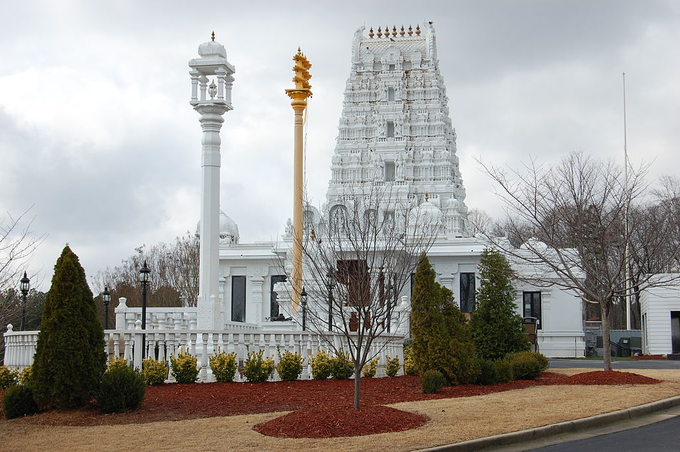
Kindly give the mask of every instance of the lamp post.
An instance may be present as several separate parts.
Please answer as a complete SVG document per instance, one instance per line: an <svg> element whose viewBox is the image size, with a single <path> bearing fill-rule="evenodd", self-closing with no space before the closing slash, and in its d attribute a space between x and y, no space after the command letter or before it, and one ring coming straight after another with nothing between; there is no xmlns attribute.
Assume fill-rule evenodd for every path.
<svg viewBox="0 0 680 452"><path fill-rule="evenodd" d="M29 291L30 287L30 280L27 276L27 272L24 272L24 276L20 281L20 290L23 296L22 308L21 327L21 331L25 330L26 309L27 299L27 295Z"/></svg>
<svg viewBox="0 0 680 452"><path fill-rule="evenodd" d="M108 311L109 303L111 299L111 295L109 291L107 286L106 286L104 291L102 294L102 299L105 309L105 324L104 328L105 330L109 328L108 317Z"/></svg>
<svg viewBox="0 0 680 452"><path fill-rule="evenodd" d="M142 329L144 332L142 338L142 359L144 359L146 350L145 347L145 340L146 318L147 289L147 284L149 283L149 279L150 269L148 268L146 260L145 260L139 275L142 288Z"/></svg>
<svg viewBox="0 0 680 452"><path fill-rule="evenodd" d="M333 291L335 283L335 273L331 269L328 274L329 281L328 286L328 332L332 331L333 317L332 311L333 301Z"/></svg>
<svg viewBox="0 0 680 452"><path fill-rule="evenodd" d="M300 296L302 308L302 330L306 332L306 316L307 298L307 294L305 290L304 285L303 287Z"/></svg>

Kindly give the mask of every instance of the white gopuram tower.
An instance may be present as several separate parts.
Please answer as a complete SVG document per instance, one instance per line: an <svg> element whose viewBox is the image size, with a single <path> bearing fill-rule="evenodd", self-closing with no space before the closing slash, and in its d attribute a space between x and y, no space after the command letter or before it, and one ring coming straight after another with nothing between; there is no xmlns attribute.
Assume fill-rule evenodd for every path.
<svg viewBox="0 0 680 452"><path fill-rule="evenodd" d="M199 291L197 329L217 329L222 327L219 305L219 276L220 178L221 157L220 152L220 132L225 112L233 109L231 102L231 93L235 68L228 62L225 47L215 41L215 36L213 31L211 41L201 44L198 49L199 57L189 61L192 89L190 103L200 115L199 121L203 130L201 164L201 217L199 229L200 245Z"/></svg>
<svg viewBox="0 0 680 452"><path fill-rule="evenodd" d="M362 26L355 34L352 51L352 68L346 87L336 146L332 160L332 175L329 184L324 212L327 218L333 217L334 209L342 209L350 194L358 193L368 184L390 185L391 201L415 207L429 201L428 209L440 209L443 224L442 234L448 238L466 236L467 207L464 202L465 192L456 154L456 134L450 119L445 86L439 70L434 28L430 22L421 28L378 27L377 34L372 27L366 37Z"/></svg>

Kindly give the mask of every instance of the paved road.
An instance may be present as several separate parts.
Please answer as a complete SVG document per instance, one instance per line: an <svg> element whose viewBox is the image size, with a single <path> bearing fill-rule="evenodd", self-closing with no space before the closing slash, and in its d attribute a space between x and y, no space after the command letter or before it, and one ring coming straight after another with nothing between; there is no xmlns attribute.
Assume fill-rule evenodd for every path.
<svg viewBox="0 0 680 452"><path fill-rule="evenodd" d="M669 451L677 452L680 448L680 418L677 414L664 420L641 427L632 428L614 433L603 434L573 441L564 442L544 447L523 450L539 452L561 452L584 451L611 452L664 452Z"/></svg>
<svg viewBox="0 0 680 452"><path fill-rule="evenodd" d="M676 369L680 370L680 360L626 360L622 361L612 361L612 366L614 370L621 369ZM603 360L575 359L550 359L550 367L556 369L580 368L599 369L603 368ZM680 450L680 445L677 449Z"/></svg>

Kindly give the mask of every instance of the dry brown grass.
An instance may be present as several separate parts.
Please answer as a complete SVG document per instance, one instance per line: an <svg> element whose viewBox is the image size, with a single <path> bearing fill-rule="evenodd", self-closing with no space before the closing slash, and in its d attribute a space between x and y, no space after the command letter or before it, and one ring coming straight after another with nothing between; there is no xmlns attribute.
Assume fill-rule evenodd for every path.
<svg viewBox="0 0 680 452"><path fill-rule="evenodd" d="M49 451L222 451L227 450L250 451L275 451L384 450L388 444L391 451L406 451L453 443L596 415L680 395L680 373L673 370L635 370L636 373L664 380L658 385L614 386L542 386L475 397L402 403L392 406L426 415L432 420L419 429L396 433L329 439L286 439L266 437L252 430L252 426L276 417L282 413L235 416L192 420L177 422L159 422L147 424L77 427L31 425L20 421L8 421L0 425L0 450ZM571 374L588 371L571 369L557 372Z"/></svg>

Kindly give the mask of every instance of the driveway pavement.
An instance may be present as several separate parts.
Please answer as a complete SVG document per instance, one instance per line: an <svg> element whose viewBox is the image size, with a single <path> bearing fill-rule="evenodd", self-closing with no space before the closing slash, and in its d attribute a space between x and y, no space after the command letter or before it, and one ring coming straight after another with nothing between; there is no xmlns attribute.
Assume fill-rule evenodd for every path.
<svg viewBox="0 0 680 452"><path fill-rule="evenodd" d="M676 369L680 370L680 360L616 360L611 362L613 370L622 369ZM550 359L550 368L557 369L584 368L598 370L603 368L603 360L581 359Z"/></svg>

